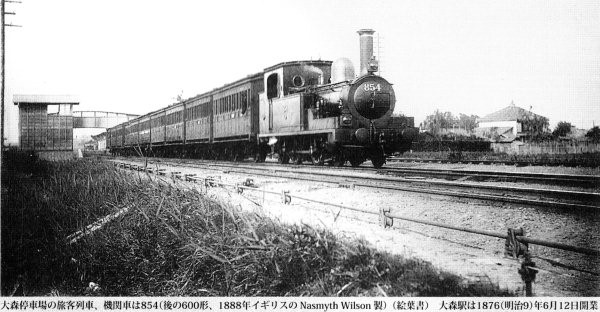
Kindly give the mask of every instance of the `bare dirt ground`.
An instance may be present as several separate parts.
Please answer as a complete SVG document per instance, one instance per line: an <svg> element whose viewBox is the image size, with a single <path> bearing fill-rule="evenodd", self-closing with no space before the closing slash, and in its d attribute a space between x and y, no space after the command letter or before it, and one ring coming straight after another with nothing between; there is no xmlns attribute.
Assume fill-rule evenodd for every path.
<svg viewBox="0 0 600 312"><path fill-rule="evenodd" d="M379 217L294 199L289 205L282 204L279 196L248 191L240 195L231 189L208 188L209 195L241 209L260 210L286 223L303 223L315 227L325 227L343 237L364 239L381 250L407 257L416 257L430 262L441 269L457 274L471 280L491 281L522 295L524 285L517 271L521 265L518 261L503 255L505 242L501 239L395 220L393 229L383 229L378 224ZM297 195L323 201L377 211L382 207L389 208L394 212L410 217L478 229L506 233L507 228L524 228L529 237L584 247L600 249L600 215L578 215L541 208L532 208L432 195L364 188L341 188L337 185L326 183L303 182L278 178L271 178L181 167L175 168L158 163L159 168L186 173L195 173L199 176L219 176L224 183L238 183L253 177L258 190L263 189L274 191L288 190L292 196ZM600 258L538 246L530 246L537 267L541 269L534 285L534 291L537 296L600 296ZM196 184L184 183L192 187L205 188Z"/></svg>

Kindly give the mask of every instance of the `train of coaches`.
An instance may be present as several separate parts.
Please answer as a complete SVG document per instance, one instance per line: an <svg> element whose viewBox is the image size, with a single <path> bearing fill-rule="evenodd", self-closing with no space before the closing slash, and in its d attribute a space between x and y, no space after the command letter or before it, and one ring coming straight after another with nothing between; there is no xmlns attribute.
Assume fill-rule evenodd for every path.
<svg viewBox="0 0 600 312"><path fill-rule="evenodd" d="M320 165L327 163L338 166L347 162L356 167L369 159L376 168L383 166L387 155L408 150L417 133L412 117L392 116L395 105L394 89L388 81L376 74L378 65L372 54L372 30L361 30L361 71L357 78L350 60L343 58L334 62L317 60L285 62L267 68L262 72L251 75L221 87L147 114L111 128L107 130L107 147L113 154L239 160L249 157L260 163L269 155L275 156L280 163L300 163L307 161Z"/></svg>

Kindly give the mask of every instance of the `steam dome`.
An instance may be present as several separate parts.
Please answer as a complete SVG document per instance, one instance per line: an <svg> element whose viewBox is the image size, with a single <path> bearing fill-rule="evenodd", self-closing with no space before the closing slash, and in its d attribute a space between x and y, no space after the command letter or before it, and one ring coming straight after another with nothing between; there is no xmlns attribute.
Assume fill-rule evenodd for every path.
<svg viewBox="0 0 600 312"><path fill-rule="evenodd" d="M353 80L355 78L355 74L354 67L351 61L347 58L340 58L333 62L331 69L331 83L335 83L343 81Z"/></svg>

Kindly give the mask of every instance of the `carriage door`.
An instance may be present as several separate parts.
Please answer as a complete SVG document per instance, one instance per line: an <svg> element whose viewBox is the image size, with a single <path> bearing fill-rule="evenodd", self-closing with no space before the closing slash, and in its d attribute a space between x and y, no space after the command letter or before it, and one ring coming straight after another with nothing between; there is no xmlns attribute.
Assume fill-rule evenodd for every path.
<svg viewBox="0 0 600 312"><path fill-rule="evenodd" d="M273 130L273 98L277 98L278 96L279 84L278 74L276 73L272 73L274 74L269 75L267 79L267 98L269 105L269 130Z"/></svg>

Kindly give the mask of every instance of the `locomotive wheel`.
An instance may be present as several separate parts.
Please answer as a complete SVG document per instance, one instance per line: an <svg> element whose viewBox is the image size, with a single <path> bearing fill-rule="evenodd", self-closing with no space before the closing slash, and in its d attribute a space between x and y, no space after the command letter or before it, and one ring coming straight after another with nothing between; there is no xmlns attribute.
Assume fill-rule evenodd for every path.
<svg viewBox="0 0 600 312"><path fill-rule="evenodd" d="M292 164L298 165L302 164L302 160L301 155L295 153L291 153L289 157Z"/></svg>
<svg viewBox="0 0 600 312"><path fill-rule="evenodd" d="M257 163L264 163L266 159L266 153L259 151L260 152L256 152L254 160Z"/></svg>
<svg viewBox="0 0 600 312"><path fill-rule="evenodd" d="M352 158L349 160L352 167L356 167L360 166L363 162L363 160L356 158Z"/></svg>
<svg viewBox="0 0 600 312"><path fill-rule="evenodd" d="M385 162L385 157L381 156L375 156L371 158L371 161L373 165L373 167L378 169L382 167Z"/></svg>
<svg viewBox="0 0 600 312"><path fill-rule="evenodd" d="M340 154L335 155L333 159L333 166L336 167L340 167L344 166L345 162L345 160L343 156L344 155L340 153Z"/></svg>
<svg viewBox="0 0 600 312"><path fill-rule="evenodd" d="M234 156L234 161L237 162L243 161L244 157L243 154L239 153L235 153Z"/></svg>
<svg viewBox="0 0 600 312"><path fill-rule="evenodd" d="M322 153L318 152L313 152L315 153L311 154L311 160L313 165L320 166L324 165L324 158Z"/></svg>

